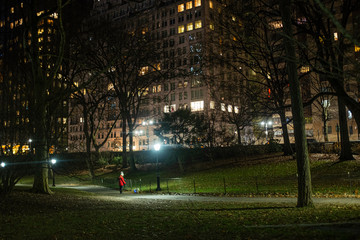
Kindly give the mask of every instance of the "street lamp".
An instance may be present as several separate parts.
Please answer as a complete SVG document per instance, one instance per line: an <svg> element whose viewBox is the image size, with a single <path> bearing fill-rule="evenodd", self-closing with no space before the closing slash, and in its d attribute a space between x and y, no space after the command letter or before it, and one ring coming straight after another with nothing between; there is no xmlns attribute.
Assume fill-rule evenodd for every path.
<svg viewBox="0 0 360 240"><path fill-rule="evenodd" d="M28 140L29 144L30 154L32 152L31 143L32 143L32 139L30 139Z"/></svg>
<svg viewBox="0 0 360 240"><path fill-rule="evenodd" d="M272 122L270 121L266 122L262 121L261 124L263 126L265 126L265 131L266 139L266 143L268 140L268 125L271 126L272 124Z"/></svg>
<svg viewBox="0 0 360 240"><path fill-rule="evenodd" d="M156 163L157 179L157 186L156 191L161 191L160 184L159 168L159 162L158 164L159 158L159 151L161 147L162 146L158 143L154 145L154 149L156 152L156 159L157 159Z"/></svg>
<svg viewBox="0 0 360 240"><path fill-rule="evenodd" d="M51 185L55 187L55 173L53 169L53 167L55 164L57 160L55 159L51 159L51 163L52 165L51 166L52 178L53 184Z"/></svg>
<svg viewBox="0 0 360 240"><path fill-rule="evenodd" d="M0 166L3 168L5 168L6 164L5 162L1 162Z"/></svg>
<svg viewBox="0 0 360 240"><path fill-rule="evenodd" d="M150 141L149 132L149 125L153 125L153 120L146 120L148 121L143 121L142 124L144 126L146 126L146 134L147 138L148 150L150 149L150 143L149 139Z"/></svg>

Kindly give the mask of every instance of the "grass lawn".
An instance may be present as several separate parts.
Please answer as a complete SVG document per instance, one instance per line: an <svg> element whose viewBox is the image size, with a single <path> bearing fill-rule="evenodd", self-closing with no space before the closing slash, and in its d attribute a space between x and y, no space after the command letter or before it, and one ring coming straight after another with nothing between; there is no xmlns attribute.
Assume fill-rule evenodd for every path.
<svg viewBox="0 0 360 240"><path fill-rule="evenodd" d="M160 167L161 188L164 192L181 193L227 194L242 195L272 195L276 194L285 196L297 194L297 188L296 161L290 158L283 158L279 161L279 156L275 155L264 160L263 162L255 163L258 159L250 160L243 162L233 161L224 165L210 167L197 169L191 169L182 173L177 170L176 166L171 168ZM331 158L334 157L325 155L320 158L313 155L311 162L311 168L313 193L320 196L331 196L342 195L359 196L360 182L360 160L337 163ZM150 170L125 173L125 177L127 180L126 190L132 190L137 188L144 192L153 192L156 187L156 172L155 167ZM117 188L117 179L120 170L116 170L112 172L99 173L96 183L113 188Z"/></svg>
<svg viewBox="0 0 360 240"><path fill-rule="evenodd" d="M0 209L1 213L0 224L0 239L311 239L359 239L360 233L360 205L353 206L331 205L318 205L314 208L305 208L299 209L292 205L280 204L250 204L215 202L197 202L154 200L126 201L120 197L107 199L99 198L92 194L67 189L55 188L53 195L45 195L33 194L25 189L16 190L6 199L1 202Z"/></svg>

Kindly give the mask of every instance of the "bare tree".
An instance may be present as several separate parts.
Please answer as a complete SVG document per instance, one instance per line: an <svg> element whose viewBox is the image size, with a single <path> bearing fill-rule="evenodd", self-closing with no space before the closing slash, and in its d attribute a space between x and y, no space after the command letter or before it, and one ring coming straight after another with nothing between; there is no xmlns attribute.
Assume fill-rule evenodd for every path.
<svg viewBox="0 0 360 240"><path fill-rule="evenodd" d="M279 4L283 27L284 36L284 43L286 55L287 67L290 85L293 119L294 117L294 125L295 141L298 177L298 197L297 206L301 207L312 206L312 191L310 167L310 163L308 153L305 130L305 124L301 93L297 70L297 57L295 51L295 46L296 46L293 35L291 10L293 6L292 1L284 0L280 0Z"/></svg>
<svg viewBox="0 0 360 240"><path fill-rule="evenodd" d="M324 2L315 1L310 4L302 1L295 1L300 13L306 20L306 24L297 24L297 28L308 35L316 48L315 62L311 64L314 70L327 80L337 94L338 98L338 106L341 141L341 151L339 159L344 160L354 159L351 152L351 146L349 140L347 121L347 114L345 104L352 112L359 126L360 120L359 105L354 98L345 91L345 81L352 79L345 67L345 63L352 63L351 59L347 55L351 46L350 42L352 38L344 31L349 23L350 19L350 15L360 9L360 5L358 1L345 0L341 1L331 1ZM339 9L342 11L335 15L331 14Z"/></svg>
<svg viewBox="0 0 360 240"><path fill-rule="evenodd" d="M212 49L220 49L220 52L214 51L214 54L210 54L211 58L217 59L221 66L226 66L227 71L238 76L238 82L233 82L235 87L242 87L246 90L242 91L254 101L257 100L257 113L267 116L276 113L280 116L284 142L284 152L287 156L292 153L287 126L288 122L285 113L286 106L289 96L288 81L286 71L286 64L282 58L284 51L283 40L279 35L278 22L279 24L279 15L273 12L272 8L261 1L253 5L249 2L245 1L235 1L230 4L226 5L217 18L221 19L219 29L215 29L212 34L213 44L218 47ZM247 85L242 83L247 81Z"/></svg>

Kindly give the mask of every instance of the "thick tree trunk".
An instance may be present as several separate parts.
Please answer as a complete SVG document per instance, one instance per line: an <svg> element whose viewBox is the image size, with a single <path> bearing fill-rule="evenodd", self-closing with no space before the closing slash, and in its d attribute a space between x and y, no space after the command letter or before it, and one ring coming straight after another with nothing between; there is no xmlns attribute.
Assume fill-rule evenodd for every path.
<svg viewBox="0 0 360 240"><path fill-rule="evenodd" d="M328 109L329 108L325 107L323 109L323 127L324 141L327 142L329 141L328 134Z"/></svg>
<svg viewBox="0 0 360 240"><path fill-rule="evenodd" d="M130 148L129 146L130 162L130 169L131 171L135 171L137 170L136 168L134 155L133 148L133 129L131 126L131 131L129 135L129 139L130 145L129 143Z"/></svg>
<svg viewBox="0 0 360 240"><path fill-rule="evenodd" d="M83 130L85 134L86 138L86 150L87 156L85 159L87 167L88 168L90 177L93 179L95 178L95 174L93 161L91 151L91 140L92 134L93 133L89 134L89 127L87 119L88 119L88 113L86 109L86 106L83 106L83 116L85 120L84 123L84 128Z"/></svg>
<svg viewBox="0 0 360 240"><path fill-rule="evenodd" d="M122 166L123 168L127 168L128 167L127 154L127 136L126 121L126 117L123 116L122 119L122 147L123 151L122 156L123 161L122 162Z"/></svg>
<svg viewBox="0 0 360 240"><path fill-rule="evenodd" d="M287 156L293 155L293 151L291 147L288 130L287 127L287 123L286 119L285 110L282 110L280 113L280 117L282 130L283 134L284 146L283 152L284 150L284 155Z"/></svg>
<svg viewBox="0 0 360 240"><path fill-rule="evenodd" d="M341 150L339 158L340 161L350 160L354 160L354 158L352 154L351 146L348 133L347 116L346 108L341 98L339 96L338 101L339 123L340 129L341 146Z"/></svg>
<svg viewBox="0 0 360 240"><path fill-rule="evenodd" d="M51 192L48 183L48 173L49 167L48 148L46 138L46 126L45 122L46 116L46 105L43 100L44 96L43 94L39 94L37 100L38 100L34 118L36 123L34 127L35 129L35 161L41 162L37 166L38 168L34 176L33 191L37 193L43 193L50 194Z"/></svg>
<svg viewBox="0 0 360 240"><path fill-rule="evenodd" d="M242 144L241 137L240 127L238 126L236 126L237 130L237 135L238 145L241 145Z"/></svg>
<svg viewBox="0 0 360 240"><path fill-rule="evenodd" d="M280 10L283 22L284 41L287 65L287 70L289 78L292 107L292 112L294 120L294 125L295 141L298 176L298 192L297 207L313 206L312 197L312 192L310 168L305 130L305 122L303 108L301 91L297 72L295 46L292 30L291 16L292 10L291 5L293 1L284 0L280 0Z"/></svg>

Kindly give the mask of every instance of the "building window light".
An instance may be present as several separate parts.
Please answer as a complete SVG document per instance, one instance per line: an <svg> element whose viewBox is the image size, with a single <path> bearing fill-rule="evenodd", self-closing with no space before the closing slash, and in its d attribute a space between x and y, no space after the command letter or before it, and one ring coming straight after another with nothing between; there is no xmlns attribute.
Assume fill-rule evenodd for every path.
<svg viewBox="0 0 360 240"><path fill-rule="evenodd" d="M360 52L360 47L356 45L355 46L355 52Z"/></svg>
<svg viewBox="0 0 360 240"><path fill-rule="evenodd" d="M178 4L178 12L182 12L186 9L184 9L184 4L180 4L179 6Z"/></svg>
<svg viewBox="0 0 360 240"><path fill-rule="evenodd" d="M334 32L334 40L337 41L338 39L338 33L336 32Z"/></svg>
<svg viewBox="0 0 360 240"><path fill-rule="evenodd" d="M214 25L212 24L210 24L209 27L211 30L214 30Z"/></svg>
<svg viewBox="0 0 360 240"><path fill-rule="evenodd" d="M279 29L283 27L283 25L282 21L273 21L275 22L271 22L270 25L273 29Z"/></svg>
<svg viewBox="0 0 360 240"><path fill-rule="evenodd" d="M202 21L200 20L196 21L195 22L195 29L203 28L202 27Z"/></svg>
<svg viewBox="0 0 360 240"><path fill-rule="evenodd" d="M178 33L182 33L186 30L185 29L184 25L180 25L179 27L178 25Z"/></svg>
<svg viewBox="0 0 360 240"><path fill-rule="evenodd" d="M225 103L221 103L221 111L226 111Z"/></svg>
<svg viewBox="0 0 360 240"><path fill-rule="evenodd" d="M187 26L187 31L192 31L193 29L193 23L188 23Z"/></svg>
<svg viewBox="0 0 360 240"><path fill-rule="evenodd" d="M192 7L192 1L190 1L186 3L186 7L187 11L188 9L192 9L193 5Z"/></svg>
<svg viewBox="0 0 360 240"><path fill-rule="evenodd" d="M213 6L213 2L210 0L209 2L209 6L212 10Z"/></svg>
<svg viewBox="0 0 360 240"><path fill-rule="evenodd" d="M310 71L310 67L308 66L302 66L300 70L301 73L306 73Z"/></svg>
<svg viewBox="0 0 360 240"><path fill-rule="evenodd" d="M194 101L196 102L191 102L191 111L203 111L204 109L204 101Z"/></svg>
<svg viewBox="0 0 360 240"><path fill-rule="evenodd" d="M237 115L239 112L239 107L237 106L234 107L234 111Z"/></svg>
<svg viewBox="0 0 360 240"><path fill-rule="evenodd" d="M197 7L201 6L201 0L195 0L195 5L194 3L195 7Z"/></svg>

